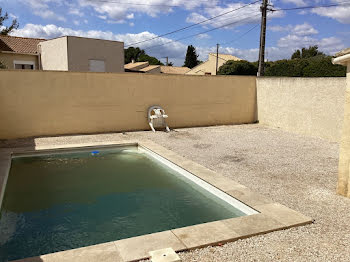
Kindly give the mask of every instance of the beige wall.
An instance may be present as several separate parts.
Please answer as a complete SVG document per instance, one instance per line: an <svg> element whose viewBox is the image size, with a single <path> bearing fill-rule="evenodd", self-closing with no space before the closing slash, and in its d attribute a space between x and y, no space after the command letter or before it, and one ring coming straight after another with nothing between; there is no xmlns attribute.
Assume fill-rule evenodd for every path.
<svg viewBox="0 0 350 262"><path fill-rule="evenodd" d="M343 127L341 143L340 148L339 171L337 193L345 196L350 197L350 62L348 62L347 71L347 80L346 99L345 106L344 123Z"/></svg>
<svg viewBox="0 0 350 262"><path fill-rule="evenodd" d="M81 133L97 133L102 132L149 129L147 121L147 108L152 105L162 105L169 116L168 121L170 127L184 127L229 124L251 123L255 121L256 102L256 84L255 77L233 76L204 77L198 76L162 75L123 73L118 74L104 73L46 72L35 71L31 72L20 72L1 70L0 75L0 139L5 139L34 136Z"/></svg>
<svg viewBox="0 0 350 262"><path fill-rule="evenodd" d="M258 119L259 123L273 127L280 128L287 131L326 139L330 141L339 141L343 122L346 82L346 78L279 78L257 78Z"/></svg>
<svg viewBox="0 0 350 262"><path fill-rule="evenodd" d="M90 70L89 65L89 60L104 60L106 72L124 72L124 44L121 42L97 39L83 38L71 36L62 37L43 42L40 45L42 66L43 70L72 71L88 72Z"/></svg>
<svg viewBox="0 0 350 262"><path fill-rule="evenodd" d="M14 69L14 62L15 60L20 61L27 61L34 62L35 64L35 68L38 69L38 56L34 55L26 55L7 53L1 53L0 51L0 61L4 64L6 65L7 69Z"/></svg>
<svg viewBox="0 0 350 262"><path fill-rule="evenodd" d="M60 37L62 38L58 38L47 41L42 42L39 44L39 48L41 55L41 66L43 70L48 70L67 71L68 69L68 64L67 41L67 37Z"/></svg>
<svg viewBox="0 0 350 262"><path fill-rule="evenodd" d="M100 39L93 39L74 37L70 36L68 39L68 63L69 71L89 71L89 60L104 60L105 62L106 72L124 72L124 43L122 42L102 40Z"/></svg>

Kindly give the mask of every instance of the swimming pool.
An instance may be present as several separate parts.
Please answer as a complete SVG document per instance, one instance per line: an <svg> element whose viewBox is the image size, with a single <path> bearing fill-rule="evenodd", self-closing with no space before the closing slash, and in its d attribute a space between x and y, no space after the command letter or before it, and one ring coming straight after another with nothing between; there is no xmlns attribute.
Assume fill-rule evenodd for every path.
<svg viewBox="0 0 350 262"><path fill-rule="evenodd" d="M161 231L209 222L254 214L258 212L157 154L141 146L135 145L69 150L38 154L22 154L13 156L4 198L1 206L0 229L0 260L4 261L23 258L127 238Z"/></svg>

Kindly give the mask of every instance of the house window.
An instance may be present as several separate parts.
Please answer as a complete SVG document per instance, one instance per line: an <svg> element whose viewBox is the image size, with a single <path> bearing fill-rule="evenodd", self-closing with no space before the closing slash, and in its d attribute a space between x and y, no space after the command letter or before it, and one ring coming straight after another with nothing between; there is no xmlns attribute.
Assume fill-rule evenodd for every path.
<svg viewBox="0 0 350 262"><path fill-rule="evenodd" d="M14 61L14 69L24 69L35 70L35 62L31 61Z"/></svg>
<svg viewBox="0 0 350 262"><path fill-rule="evenodd" d="M103 60L89 60L89 71L94 72L105 72L105 61Z"/></svg>

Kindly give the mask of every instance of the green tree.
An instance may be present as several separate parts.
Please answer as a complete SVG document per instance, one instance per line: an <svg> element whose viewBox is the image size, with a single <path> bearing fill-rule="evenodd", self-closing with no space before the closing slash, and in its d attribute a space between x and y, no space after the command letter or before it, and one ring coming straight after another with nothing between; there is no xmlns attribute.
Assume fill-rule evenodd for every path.
<svg viewBox="0 0 350 262"><path fill-rule="evenodd" d="M199 64L198 55L197 55L195 47L191 45L189 45L187 49L186 57L185 58L184 67L192 68L198 65Z"/></svg>
<svg viewBox="0 0 350 262"><path fill-rule="evenodd" d="M136 62L149 62L150 65L163 65L157 58L147 55L145 51L144 50L137 47L136 48L132 47L130 47L124 50L125 64L130 63L131 63L133 59Z"/></svg>
<svg viewBox="0 0 350 262"><path fill-rule="evenodd" d="M301 51L299 50L297 50L292 54L291 59L300 59L301 57Z"/></svg>
<svg viewBox="0 0 350 262"><path fill-rule="evenodd" d="M255 64L244 60L236 61L232 60L228 61L219 68L218 74L221 75L257 75L258 68Z"/></svg>
<svg viewBox="0 0 350 262"><path fill-rule="evenodd" d="M154 57L150 56L146 54L141 54L138 60L140 62L149 62L150 65L164 65L161 61Z"/></svg>
<svg viewBox="0 0 350 262"><path fill-rule="evenodd" d="M292 54L291 59L308 58L319 56L326 56L324 53L319 51L317 45L313 46L309 46L309 48L302 48L301 50L297 50Z"/></svg>
<svg viewBox="0 0 350 262"><path fill-rule="evenodd" d="M308 61L308 65L303 68L303 76L306 77L345 77L346 75L346 67L344 66L338 65L334 65L332 62L332 57L330 56L315 56L317 57L309 58Z"/></svg>
<svg viewBox="0 0 350 262"><path fill-rule="evenodd" d="M270 62L268 67L266 67L265 76L274 76L297 77L342 77L346 76L346 66L336 65L332 64L332 60L331 56L318 55L312 57L287 60L286 59L273 62Z"/></svg>
<svg viewBox="0 0 350 262"><path fill-rule="evenodd" d="M12 20L12 21L9 26L5 26L4 23L9 17L7 12L4 13L6 14L2 14L2 9L0 6L0 35L7 35L12 32L12 31L17 29L19 25L17 21L17 19Z"/></svg>
<svg viewBox="0 0 350 262"><path fill-rule="evenodd" d="M133 62L131 61L133 60L137 62L140 56L145 54L145 51L137 47L136 48L132 47L130 47L124 50L125 61L125 64Z"/></svg>

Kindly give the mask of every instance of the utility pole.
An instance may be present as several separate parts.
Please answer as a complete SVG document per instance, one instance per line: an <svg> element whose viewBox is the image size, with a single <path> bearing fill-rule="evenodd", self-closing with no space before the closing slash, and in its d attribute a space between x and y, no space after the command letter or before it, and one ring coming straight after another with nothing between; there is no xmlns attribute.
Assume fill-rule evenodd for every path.
<svg viewBox="0 0 350 262"><path fill-rule="evenodd" d="M259 52L259 59L258 72L258 76L264 76L265 66L265 60L264 62L265 56L265 49L266 29L266 18L267 14L268 0L263 0L263 2L260 8L262 14L261 21L260 43Z"/></svg>
<svg viewBox="0 0 350 262"><path fill-rule="evenodd" d="M168 62L168 58L170 57L164 57L162 58L166 58L166 65L167 67L169 63Z"/></svg>
<svg viewBox="0 0 350 262"><path fill-rule="evenodd" d="M218 72L218 66L219 52L219 44L217 44L216 59L216 76Z"/></svg>

